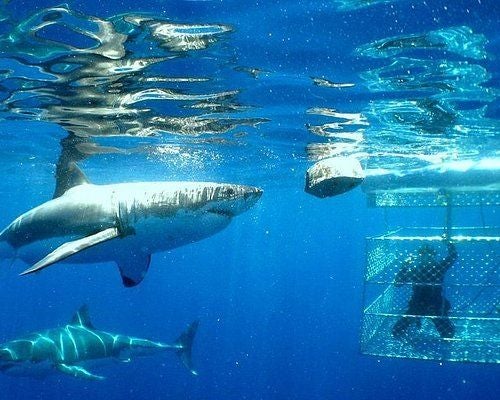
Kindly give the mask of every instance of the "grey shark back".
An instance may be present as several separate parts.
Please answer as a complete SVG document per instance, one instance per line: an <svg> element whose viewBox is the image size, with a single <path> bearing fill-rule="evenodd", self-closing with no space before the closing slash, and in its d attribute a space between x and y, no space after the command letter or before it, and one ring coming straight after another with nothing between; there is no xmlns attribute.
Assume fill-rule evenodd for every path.
<svg viewBox="0 0 500 400"><path fill-rule="evenodd" d="M94 185L81 178L67 181L80 183L59 196L21 215L0 233L0 255L12 253L32 266L24 271L22 275L39 271L53 264L66 260L73 263L88 263L114 261L118 264L124 285L130 287L142 282L149 266L151 254L171 249L201 240L214 234L225 228L234 217L246 211L254 205L262 194L262 190L255 187L233 184L209 182L139 182L104 185Z"/></svg>
<svg viewBox="0 0 500 400"><path fill-rule="evenodd" d="M38 332L4 343L0 345L0 372L19 375L32 376L36 373L39 376L46 375L49 370L56 370L80 378L98 380L105 379L85 369L82 364L92 360L107 359L116 359L129 361L134 357L153 354L167 350L173 350L192 374L197 374L192 365L191 356L193 342L198 326L198 321L193 322L179 337L173 344L169 344L96 330L91 323L86 306L82 306L70 323L63 327L50 329Z"/></svg>

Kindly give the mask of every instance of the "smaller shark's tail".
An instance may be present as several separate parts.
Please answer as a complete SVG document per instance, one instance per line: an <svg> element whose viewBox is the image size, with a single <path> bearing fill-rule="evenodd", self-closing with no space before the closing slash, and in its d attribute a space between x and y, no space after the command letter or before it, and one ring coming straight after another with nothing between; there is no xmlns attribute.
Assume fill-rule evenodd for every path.
<svg viewBox="0 0 500 400"><path fill-rule="evenodd" d="M193 369L191 356L192 350L192 345L199 325L199 321L193 321L188 327L177 339L175 344L181 347L177 351L177 355L179 356L183 363L189 370L193 375L199 374Z"/></svg>

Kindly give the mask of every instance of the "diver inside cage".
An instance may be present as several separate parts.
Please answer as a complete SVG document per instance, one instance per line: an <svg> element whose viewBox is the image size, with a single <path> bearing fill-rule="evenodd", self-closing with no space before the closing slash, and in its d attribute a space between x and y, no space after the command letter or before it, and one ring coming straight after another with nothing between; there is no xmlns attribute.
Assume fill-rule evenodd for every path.
<svg viewBox="0 0 500 400"><path fill-rule="evenodd" d="M448 255L440 261L436 255L436 251L432 246L424 245L419 248L416 256L412 256L405 260L401 269L396 275L394 283L397 287L406 284L412 284L412 294L404 315L399 318L392 328L393 337L401 337L413 323L420 329L422 317L430 317L441 338L453 338L455 331L455 326L448 316L451 307L450 302L443 296L443 282L446 273L457 259L456 246L446 237Z"/></svg>

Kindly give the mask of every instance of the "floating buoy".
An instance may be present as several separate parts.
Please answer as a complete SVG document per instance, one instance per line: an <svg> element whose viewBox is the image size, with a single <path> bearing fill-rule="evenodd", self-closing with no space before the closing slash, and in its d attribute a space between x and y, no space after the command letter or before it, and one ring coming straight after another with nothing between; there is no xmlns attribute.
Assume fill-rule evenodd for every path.
<svg viewBox="0 0 500 400"><path fill-rule="evenodd" d="M323 198L335 196L349 191L359 185L364 179L365 175L360 163L356 158L350 157L335 157L319 161L307 170L305 191L317 197Z"/></svg>

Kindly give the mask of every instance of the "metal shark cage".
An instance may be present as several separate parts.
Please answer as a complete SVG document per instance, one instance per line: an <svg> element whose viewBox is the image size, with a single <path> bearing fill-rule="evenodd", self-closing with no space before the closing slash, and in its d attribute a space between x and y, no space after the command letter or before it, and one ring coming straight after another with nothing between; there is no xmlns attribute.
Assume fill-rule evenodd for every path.
<svg viewBox="0 0 500 400"><path fill-rule="evenodd" d="M361 352L370 355L405 358L469 362L500 363L500 280L499 276L500 244L499 227L489 226L452 226L451 219L452 204L454 213L465 215L471 212L500 205L499 191L460 190L418 189L409 190L367 191L369 205L373 207L405 207L407 211L416 212L416 207L433 207L421 212L445 213L444 227L409 227L397 228L382 235L366 239L366 264L361 335ZM415 256L415 252L424 244L432 246L437 252L437 256L446 255L445 235L450 238L457 250L457 259L447 271L442 286L443 293L451 305L448 316L455 329L453 337L441 337L436 329L436 315L406 315L408 303L412 293L412 284L399 284L395 279L405 260ZM392 330L400 318L414 318L404 335L395 337Z"/></svg>

